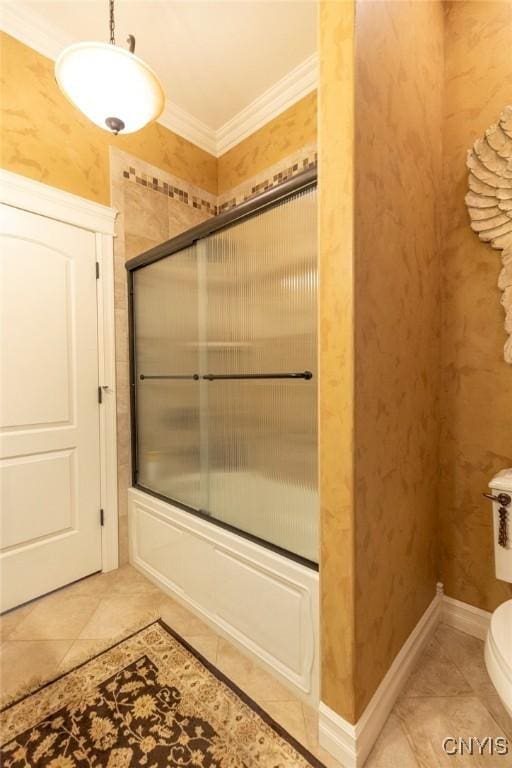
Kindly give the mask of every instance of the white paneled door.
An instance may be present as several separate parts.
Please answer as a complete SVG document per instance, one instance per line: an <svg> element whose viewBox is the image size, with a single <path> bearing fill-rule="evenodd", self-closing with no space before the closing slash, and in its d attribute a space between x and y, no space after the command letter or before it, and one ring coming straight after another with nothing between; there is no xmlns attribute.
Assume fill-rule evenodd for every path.
<svg viewBox="0 0 512 768"><path fill-rule="evenodd" d="M93 232L2 204L0 210L0 490L1 512L0 544L1 610L6 610L101 569L100 480L97 313L95 236Z"/></svg>

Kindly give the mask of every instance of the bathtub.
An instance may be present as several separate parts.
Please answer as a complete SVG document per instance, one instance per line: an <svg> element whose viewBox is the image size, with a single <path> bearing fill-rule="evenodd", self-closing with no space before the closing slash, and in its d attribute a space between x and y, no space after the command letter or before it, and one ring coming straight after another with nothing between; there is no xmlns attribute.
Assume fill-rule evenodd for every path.
<svg viewBox="0 0 512 768"><path fill-rule="evenodd" d="M128 490L130 562L165 592L180 602L269 671L294 693L312 706L317 706L319 697L319 580L317 571L303 564L149 494L138 488Z"/></svg>

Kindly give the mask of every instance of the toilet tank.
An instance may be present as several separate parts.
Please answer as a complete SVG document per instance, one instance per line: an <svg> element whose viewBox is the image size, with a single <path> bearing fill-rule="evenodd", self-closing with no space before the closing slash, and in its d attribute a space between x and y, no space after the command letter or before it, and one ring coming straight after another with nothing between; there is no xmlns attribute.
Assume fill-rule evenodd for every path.
<svg viewBox="0 0 512 768"><path fill-rule="evenodd" d="M503 470L494 477L489 484L491 492L485 496L491 499L492 504L495 572L498 579L512 583L512 468Z"/></svg>

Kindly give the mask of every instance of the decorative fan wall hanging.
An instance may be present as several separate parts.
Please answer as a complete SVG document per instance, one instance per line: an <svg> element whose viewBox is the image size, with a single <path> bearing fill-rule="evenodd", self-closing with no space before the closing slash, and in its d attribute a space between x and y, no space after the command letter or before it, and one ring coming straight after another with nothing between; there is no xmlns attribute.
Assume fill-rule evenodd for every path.
<svg viewBox="0 0 512 768"><path fill-rule="evenodd" d="M468 154L467 165L470 171L469 178L469 191L465 198L471 220L471 227L478 234L479 238L501 252L503 266L498 279L498 286L503 293L501 301L505 311L505 329L509 336L504 348L504 357L506 362L512 364L512 106L507 106L501 114L498 122L487 129L483 138L477 140Z"/></svg>

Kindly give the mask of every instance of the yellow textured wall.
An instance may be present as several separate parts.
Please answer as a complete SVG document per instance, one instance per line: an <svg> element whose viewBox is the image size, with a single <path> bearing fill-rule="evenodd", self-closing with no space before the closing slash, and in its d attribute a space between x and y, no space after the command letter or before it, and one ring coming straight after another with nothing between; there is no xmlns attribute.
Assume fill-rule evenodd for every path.
<svg viewBox="0 0 512 768"><path fill-rule="evenodd" d="M441 2L392 1L358 2L354 4L325 1L320 4L319 161L320 190L320 428L322 701L351 722L356 722L401 647L436 593L437 573L438 408L440 337L440 207L442 163L443 15Z"/></svg>
<svg viewBox="0 0 512 768"><path fill-rule="evenodd" d="M305 97L227 152L218 159L218 190L221 194L237 186L253 176L278 162L283 158L304 147L315 142L317 135L317 102L316 91Z"/></svg>
<svg viewBox="0 0 512 768"><path fill-rule="evenodd" d="M511 415L512 368L503 361L504 328L498 288L499 256L470 230L464 197L467 187L466 151L510 102L512 71L512 2L383 2L357 2L355 92L355 200L350 203L350 186L331 138L343 130L340 81L342 66L326 54L334 37L343 48L346 38L340 4L325 2L321 11L321 74L319 115L321 199L320 263L323 277L321 288L321 396L322 594L322 699L352 723L360 716L391 663L433 597L439 574L448 595L490 611L512 595L511 586L494 578L490 505L480 496L494 472L512 465ZM334 254L351 254L349 221L343 219L348 210L354 212L354 295L337 293L340 277L351 284L350 268L344 275ZM349 376L353 363L344 330L351 310L355 337L354 425L346 414L352 399ZM348 228L345 241L337 228L336 213ZM355 471L355 487L350 480L350 468ZM347 167L353 168L345 146ZM353 439L355 456L348 450Z"/></svg>
<svg viewBox="0 0 512 768"><path fill-rule="evenodd" d="M354 515L353 492L353 255L354 113L353 109L354 61L354 4L351 0L343 3L324 0L320 3L319 30L320 67L318 124L319 128L319 284L319 448L321 527L320 587L321 655L321 698L324 703L350 721L355 722L354 670Z"/></svg>
<svg viewBox="0 0 512 768"><path fill-rule="evenodd" d="M1 71L0 94L0 164L3 168L101 203L108 204L110 200L109 145L114 145L203 188L213 193L217 193L217 159L157 123L152 123L137 134L114 137L94 125L69 103L60 91L54 79L53 62L5 33L0 33L0 57Z"/></svg>
<svg viewBox="0 0 512 768"><path fill-rule="evenodd" d="M437 532L440 242L439 229L442 159L443 17L441 1L385 0L356 3L356 148L355 245L356 369L355 378L356 560L356 708L359 715L435 594L437 577Z"/></svg>
<svg viewBox="0 0 512 768"><path fill-rule="evenodd" d="M512 103L512 1L500 2L452 2L446 6L446 61L444 147L444 207L442 362L442 476L440 506L441 577L448 595L490 611L512 595L512 586L495 578L492 543L492 522L490 504L481 495L493 475L500 469L512 466L512 367L503 361L504 316L497 284L500 262L499 253L480 241L470 228L464 197L467 190L466 154L476 138L483 136L487 127L496 121L504 106Z"/></svg>

